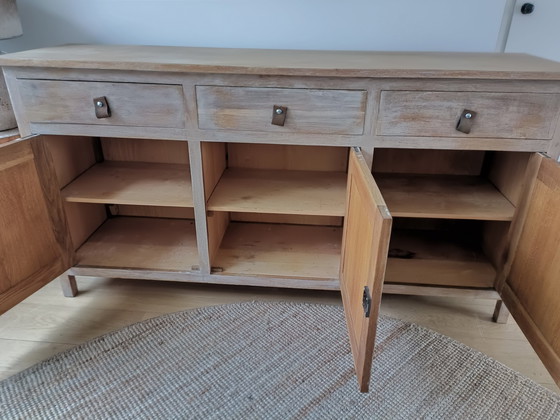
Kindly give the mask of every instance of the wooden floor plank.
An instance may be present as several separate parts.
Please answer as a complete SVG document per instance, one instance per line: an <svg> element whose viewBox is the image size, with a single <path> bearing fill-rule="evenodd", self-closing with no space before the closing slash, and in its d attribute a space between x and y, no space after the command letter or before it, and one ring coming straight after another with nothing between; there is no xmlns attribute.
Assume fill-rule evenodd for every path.
<svg viewBox="0 0 560 420"><path fill-rule="evenodd" d="M337 292L230 286L220 286L167 282L78 277L78 287L81 293L75 298L63 298L59 283L55 280L0 317L0 375L0 379L7 377L58 351L68 348L69 343L81 343L94 335L109 332L124 325L161 314L205 306L256 300L281 301L294 301L341 305L340 296ZM495 300L445 297L428 297L397 295L383 295L381 313L427 327L451 337L481 351L558 393L560 389L555 384L511 317L506 324L496 324L491 321Z"/></svg>

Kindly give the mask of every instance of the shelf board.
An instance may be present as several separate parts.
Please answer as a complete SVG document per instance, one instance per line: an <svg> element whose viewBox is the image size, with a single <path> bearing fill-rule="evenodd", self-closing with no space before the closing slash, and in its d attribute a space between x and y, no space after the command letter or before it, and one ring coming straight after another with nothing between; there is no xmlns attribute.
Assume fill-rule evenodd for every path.
<svg viewBox="0 0 560 420"><path fill-rule="evenodd" d="M223 270L222 274L292 277L297 277L313 279L338 279L342 237L342 228L317 226L249 223L239 223L231 222L222 241L218 254L212 264Z"/></svg>
<svg viewBox="0 0 560 420"><path fill-rule="evenodd" d="M107 220L77 251L78 267L94 267L178 271L191 271L192 265L199 265L194 222L190 220L131 217L115 217Z"/></svg>
<svg viewBox="0 0 560 420"><path fill-rule="evenodd" d="M391 213L395 217L426 218L459 219L509 221L513 219L515 208L490 182L480 176L429 175L373 174Z"/></svg>
<svg viewBox="0 0 560 420"><path fill-rule="evenodd" d="M65 200L71 202L111 204L146 205L152 205L172 207L193 207L192 188L189 166L181 164L106 161L93 166L62 190L62 195Z"/></svg>
<svg viewBox="0 0 560 420"><path fill-rule="evenodd" d="M244 169L227 169L217 185L208 203L208 210L242 212L309 215L332 216L344 216L345 209L347 174L342 172Z"/></svg>
<svg viewBox="0 0 560 420"><path fill-rule="evenodd" d="M434 231L410 230L395 230L392 234L390 248L414 252L413 258L389 258L384 282L393 283L478 288L493 288L496 272L494 268L479 248L464 240L458 235L454 238L449 234Z"/></svg>

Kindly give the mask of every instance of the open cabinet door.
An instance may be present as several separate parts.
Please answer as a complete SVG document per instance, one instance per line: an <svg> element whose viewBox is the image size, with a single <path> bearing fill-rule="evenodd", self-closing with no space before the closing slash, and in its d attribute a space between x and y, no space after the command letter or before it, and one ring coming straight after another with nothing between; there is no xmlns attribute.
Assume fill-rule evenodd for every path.
<svg viewBox="0 0 560 420"><path fill-rule="evenodd" d="M66 225L62 203L50 156L40 138L33 138L0 146L0 314L5 312L50 281L60 275L70 267L70 259L73 251L68 230Z"/></svg>
<svg viewBox="0 0 560 420"><path fill-rule="evenodd" d="M496 286L504 302L556 382L560 385L560 166L556 161L540 154L534 154L529 163L524 196L511 229L511 242L508 260Z"/></svg>
<svg viewBox="0 0 560 420"><path fill-rule="evenodd" d="M346 214L345 213L340 280L341 291L354 362L360 389L363 392L368 392L377 325L377 321L388 252L392 220L381 194L359 149L353 148L350 153L348 176Z"/></svg>

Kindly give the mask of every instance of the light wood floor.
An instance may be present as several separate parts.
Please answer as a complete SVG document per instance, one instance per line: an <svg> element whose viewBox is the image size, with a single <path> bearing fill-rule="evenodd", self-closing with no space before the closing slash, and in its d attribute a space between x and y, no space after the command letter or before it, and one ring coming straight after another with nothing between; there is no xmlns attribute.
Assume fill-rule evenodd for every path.
<svg viewBox="0 0 560 420"><path fill-rule="evenodd" d="M0 379L10 376L54 354L99 335L138 321L163 314L197 307L252 300L292 300L335 304L341 302L338 293L208 285L198 285L179 283L88 278L78 278L79 295L75 298L63 298L57 279L0 317ZM402 296L396 295L384 295L382 303L382 313L422 325L454 338L491 356L556 392L560 392L513 320L504 325L496 324L491 321L494 304L491 300Z"/></svg>

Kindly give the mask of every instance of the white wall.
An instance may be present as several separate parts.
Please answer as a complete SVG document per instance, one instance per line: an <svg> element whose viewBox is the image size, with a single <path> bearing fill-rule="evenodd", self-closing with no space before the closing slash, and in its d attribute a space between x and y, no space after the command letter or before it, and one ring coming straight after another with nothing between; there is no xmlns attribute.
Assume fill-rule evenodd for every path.
<svg viewBox="0 0 560 420"><path fill-rule="evenodd" d="M525 0L517 0L514 7L513 17L505 51L510 52L526 52L550 59L560 61L560 0L540 0L532 1L535 7L534 12L530 14L523 15L520 10Z"/></svg>
<svg viewBox="0 0 560 420"><path fill-rule="evenodd" d="M504 7L508 0L280 0L273 1L257 0L17 0L25 35L17 39L0 41L0 50L13 51L67 43L101 43L266 48L323 49L467 51L494 51L498 40Z"/></svg>

